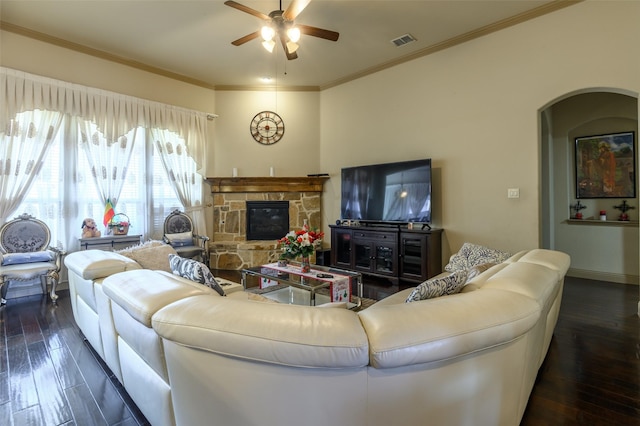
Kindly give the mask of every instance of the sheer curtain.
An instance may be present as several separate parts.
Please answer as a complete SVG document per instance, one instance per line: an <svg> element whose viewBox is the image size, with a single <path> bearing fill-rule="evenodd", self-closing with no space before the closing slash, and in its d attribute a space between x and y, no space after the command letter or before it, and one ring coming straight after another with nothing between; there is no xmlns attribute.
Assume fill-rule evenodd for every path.
<svg viewBox="0 0 640 426"><path fill-rule="evenodd" d="M195 233L202 235L206 235L206 228L202 203L202 177L197 171L197 165L193 158L188 155L188 150L185 141L175 133L167 130L152 129L151 134L155 142L155 152L159 155L171 185L182 204L186 213L190 215L194 223Z"/></svg>
<svg viewBox="0 0 640 426"><path fill-rule="evenodd" d="M80 124L85 126L81 133L80 142L89 163L94 181L98 190L102 204L105 205L108 199L111 201L116 211L119 198L127 176L127 172L136 138L136 127L125 135L111 136L117 139L108 139L104 133L100 132L95 124L82 119ZM98 218L95 222L100 223L103 218Z"/></svg>
<svg viewBox="0 0 640 426"><path fill-rule="evenodd" d="M63 114L53 111L30 110L16 115L14 119L8 120L7 125L0 128L0 224L6 222L23 200L26 194L46 159L46 155L60 126ZM25 93L15 93L16 95Z"/></svg>
<svg viewBox="0 0 640 426"><path fill-rule="evenodd" d="M117 167L115 176L147 185L146 193L129 196L130 200L126 205L151 212L135 212L136 216L147 217L162 211L148 205L148 195L157 189L162 190L155 179L146 180L145 175L154 173L144 167L153 167L152 146L146 147L144 141L137 143L144 152L140 155L149 162L139 169L140 176L127 172L124 164L130 148L135 151L137 134L156 128L169 130L183 139L189 156L193 158L196 171L206 170L205 155L207 118L204 113L38 76L0 66L1 105L0 112L0 128L4 132L1 147L3 170L1 187L16 192L16 184L9 182L5 172L7 161L14 153L9 151L6 131L21 113L30 113L37 111L57 114L58 118L51 126L54 134L63 119L65 123L64 133L60 139L60 150L57 161L62 161L61 180L62 192L54 195L60 203L58 207L49 207L44 214L60 218L63 222L60 234L65 249L73 249L80 231L80 220L85 214L101 220L105 200L89 201L98 192L94 183L91 191L79 187L88 182L80 164L90 158L98 176L114 177L114 161ZM17 212L18 204L7 204L2 192L1 213L3 220ZM148 226L155 222L141 219L134 232L147 236L155 232ZM202 206L203 193L191 194L192 206ZM101 152L110 144L111 148L121 150L122 143L127 146L123 151L108 155ZM36 156L32 165L42 164L46 148L40 157ZM104 190L103 196L111 196L117 189ZM25 191L34 184L32 179L25 182ZM118 207L123 207L123 195L119 194ZM33 203L33 208L41 209L40 203ZM88 143L82 148L78 147L82 140ZM175 207L169 199L166 204ZM85 133L85 138L80 137L81 131Z"/></svg>

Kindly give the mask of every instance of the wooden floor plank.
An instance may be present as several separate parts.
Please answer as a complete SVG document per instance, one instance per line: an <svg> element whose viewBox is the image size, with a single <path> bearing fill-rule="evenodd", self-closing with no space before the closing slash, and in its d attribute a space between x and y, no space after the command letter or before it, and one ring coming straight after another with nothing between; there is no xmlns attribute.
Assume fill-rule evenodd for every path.
<svg viewBox="0 0 640 426"><path fill-rule="evenodd" d="M35 384L38 391L38 397L43 418L45 423L55 425L63 424L73 419L66 400L66 397L60 384L56 373L56 369L50 358L44 341L28 344L28 350L32 368Z"/></svg>
<svg viewBox="0 0 640 426"><path fill-rule="evenodd" d="M103 425L107 426L108 424L94 400L90 396L92 395L90 389L84 384L64 390L69 402L71 410L73 414L76 425L88 425L99 426Z"/></svg>
<svg viewBox="0 0 640 426"><path fill-rule="evenodd" d="M22 335L15 335L7 339L8 358L10 377L10 396L13 412L16 413L38 404L38 397L32 373L25 340Z"/></svg>

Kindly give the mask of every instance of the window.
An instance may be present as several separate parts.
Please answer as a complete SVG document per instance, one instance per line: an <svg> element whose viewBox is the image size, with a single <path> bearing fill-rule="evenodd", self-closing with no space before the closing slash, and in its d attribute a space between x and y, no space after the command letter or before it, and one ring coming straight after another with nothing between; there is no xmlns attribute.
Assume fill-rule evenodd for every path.
<svg viewBox="0 0 640 426"><path fill-rule="evenodd" d="M14 216L27 212L33 216L44 221L50 228L52 233L51 244L73 251L79 247L77 239L81 237L81 225L84 218L93 217L104 235L106 230L103 226L104 205L101 200L92 176L88 160L78 141L78 129L71 124L73 120L65 118L63 124L47 154L46 159L37 178ZM141 234L144 239L160 239L163 234L162 230L164 219L171 211L182 206L168 180L160 158L156 153L148 131L143 128L139 128L129 134L131 138L135 132L134 150L127 171L125 183L115 209L116 213L125 213L129 218L131 223L130 234Z"/></svg>

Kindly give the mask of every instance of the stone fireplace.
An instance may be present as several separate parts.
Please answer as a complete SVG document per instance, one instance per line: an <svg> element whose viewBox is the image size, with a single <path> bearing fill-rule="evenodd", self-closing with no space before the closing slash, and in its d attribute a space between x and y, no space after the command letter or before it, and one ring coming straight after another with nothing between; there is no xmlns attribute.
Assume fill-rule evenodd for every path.
<svg viewBox="0 0 640 426"><path fill-rule="evenodd" d="M210 254L210 265L212 269L236 270L276 261L280 253L277 240L286 234L289 230L300 229L306 220L312 228L321 228L321 200L323 185L328 176L312 177L256 177L208 178L214 200L213 224L214 234L209 244ZM288 228L276 237L275 233L271 235L272 239L247 239L247 202L251 208L253 202L255 206L281 207L283 203L269 204L273 202L288 202ZM249 237L254 238L250 232Z"/></svg>

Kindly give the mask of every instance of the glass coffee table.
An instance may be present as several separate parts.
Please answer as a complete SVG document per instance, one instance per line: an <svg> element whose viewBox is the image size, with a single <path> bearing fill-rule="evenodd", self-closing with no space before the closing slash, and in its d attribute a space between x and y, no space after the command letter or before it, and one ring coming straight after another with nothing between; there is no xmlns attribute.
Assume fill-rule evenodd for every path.
<svg viewBox="0 0 640 426"><path fill-rule="evenodd" d="M248 268L242 270L242 284L245 289L249 288L249 281L257 281L259 287L266 291L261 295L283 303L317 305L332 302L346 302L349 309L356 309L361 306L363 290L362 276L360 273L319 265L312 265L310 273L302 273L300 262L290 262L284 266L274 263ZM267 291L270 286L274 287L274 291Z"/></svg>

